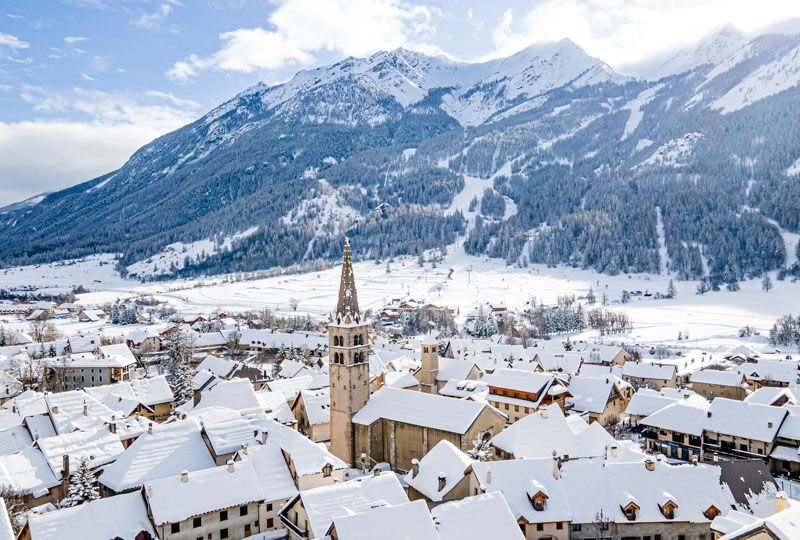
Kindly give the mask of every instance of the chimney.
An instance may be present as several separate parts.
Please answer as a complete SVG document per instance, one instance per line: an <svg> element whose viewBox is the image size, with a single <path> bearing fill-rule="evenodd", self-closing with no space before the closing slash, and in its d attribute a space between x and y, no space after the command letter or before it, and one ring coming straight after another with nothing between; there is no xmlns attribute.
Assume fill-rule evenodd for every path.
<svg viewBox="0 0 800 540"><path fill-rule="evenodd" d="M184 470L180 473L180 479L182 483L188 483L189 479L189 475L188 471Z"/></svg>
<svg viewBox="0 0 800 540"><path fill-rule="evenodd" d="M415 458L411 461L412 468L411 477L411 478L415 478L419 473L419 460Z"/></svg>
<svg viewBox="0 0 800 540"><path fill-rule="evenodd" d="M655 467L655 462L651 457L647 457L644 462L645 466L648 471L654 471Z"/></svg>
<svg viewBox="0 0 800 540"><path fill-rule="evenodd" d="M712 413L709 409L709 411L707 411L707 417L710 418L712 417Z"/></svg>
<svg viewBox="0 0 800 540"><path fill-rule="evenodd" d="M67 480L70 476L70 458L68 454L64 454L62 457L62 462L63 478L67 478Z"/></svg>
<svg viewBox="0 0 800 540"><path fill-rule="evenodd" d="M84 416L88 416L88 410L89 412L88 404L85 402L84 401L82 411Z"/></svg>
<svg viewBox="0 0 800 540"><path fill-rule="evenodd" d="M787 509L789 505L788 501L788 497L784 491L778 491L775 496L775 512L778 513L783 511Z"/></svg>
<svg viewBox="0 0 800 540"><path fill-rule="evenodd" d="M109 424L109 429L111 433L115 434L116 432L116 423L114 417L112 417L112 421Z"/></svg>
<svg viewBox="0 0 800 540"><path fill-rule="evenodd" d="M262 445L265 445L267 442L269 434L267 431L262 431L260 435L260 440Z"/></svg>
<svg viewBox="0 0 800 540"><path fill-rule="evenodd" d="M444 488L446 484L446 473L444 472L439 472L438 477L438 491L442 491Z"/></svg>
<svg viewBox="0 0 800 540"><path fill-rule="evenodd" d="M248 446L244 444L242 444L241 447L241 451L243 455L247 456L249 451Z"/></svg>
<svg viewBox="0 0 800 540"><path fill-rule="evenodd" d="M560 462L559 458L555 455L555 451L554 450L553 461L553 475L554 479L558 480L560 476Z"/></svg>
<svg viewBox="0 0 800 540"><path fill-rule="evenodd" d="M376 477L380 476L381 472L379 467L376 466L373 470L373 476Z"/></svg>
<svg viewBox="0 0 800 540"><path fill-rule="evenodd" d="M767 424L769 429L771 429L773 426L773 424L770 420Z"/></svg>
<svg viewBox="0 0 800 540"><path fill-rule="evenodd" d="M54 414L59 414L59 407L57 405L52 407L51 412Z"/></svg>
<svg viewBox="0 0 800 540"><path fill-rule="evenodd" d="M613 458L617 458L618 456L618 448L616 444L611 446L611 455Z"/></svg>
<svg viewBox="0 0 800 540"><path fill-rule="evenodd" d="M541 416L543 419L547 419L549 414L547 409L546 407L541 409Z"/></svg>
<svg viewBox="0 0 800 540"><path fill-rule="evenodd" d="M231 459L229 459L226 463L227 467L227 471L232 474L235 470L235 465L233 460Z"/></svg>
<svg viewBox="0 0 800 540"><path fill-rule="evenodd" d="M712 458L713 462L716 463L719 461L719 457L717 452L714 452Z"/></svg>
<svg viewBox="0 0 800 540"><path fill-rule="evenodd" d="M491 467L487 467L485 478L485 482L487 485L492 483L492 471Z"/></svg>
<svg viewBox="0 0 800 540"><path fill-rule="evenodd" d="M153 433L153 423L151 422L149 423L148 424L148 430L147 430L149 435L152 435Z"/></svg>
<svg viewBox="0 0 800 540"><path fill-rule="evenodd" d="M152 486L147 485L145 489L145 493L147 498L152 498L153 495L153 491Z"/></svg>

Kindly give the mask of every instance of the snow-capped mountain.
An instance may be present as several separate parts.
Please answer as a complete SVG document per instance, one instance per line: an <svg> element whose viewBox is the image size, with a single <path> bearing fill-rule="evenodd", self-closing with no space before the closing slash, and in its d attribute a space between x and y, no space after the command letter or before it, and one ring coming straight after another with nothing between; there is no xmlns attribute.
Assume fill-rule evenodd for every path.
<svg viewBox="0 0 800 540"><path fill-rule="evenodd" d="M0 259L10 264L60 259L100 252L121 253L120 267L141 276L249 270L302 263L338 256L343 235L350 236L358 255L381 258L459 243L469 252L505 258L511 265L534 262L574 264L611 273L666 270L682 278L736 279L779 268L794 259L784 238L800 229L800 190L795 175L800 154L800 56L800 36L789 33L767 34L748 40L726 27L679 54L654 72L659 81L627 79L568 40L531 46L510 57L472 64L401 49L303 71L281 85L256 84L187 126L143 146L121 169L0 215Z"/></svg>
<svg viewBox="0 0 800 540"><path fill-rule="evenodd" d="M642 77L649 80L658 80L662 78L687 72L701 66L716 66L727 58L747 42L744 34L731 25L726 25L720 29L706 36L694 45L678 52L659 65L645 72Z"/></svg>

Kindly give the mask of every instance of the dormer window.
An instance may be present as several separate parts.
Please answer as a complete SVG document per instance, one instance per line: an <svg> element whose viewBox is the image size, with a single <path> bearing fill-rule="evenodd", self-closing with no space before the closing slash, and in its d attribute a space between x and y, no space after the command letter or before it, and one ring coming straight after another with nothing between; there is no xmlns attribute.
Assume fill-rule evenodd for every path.
<svg viewBox="0 0 800 540"><path fill-rule="evenodd" d="M677 503L673 500L668 500L663 504L659 505L660 509L662 513L666 519L673 519L675 514L675 510L678 508Z"/></svg>
<svg viewBox="0 0 800 540"><path fill-rule="evenodd" d="M703 513L706 518L710 520L712 520L719 515L720 515L720 512L718 508L717 508L713 505L712 505L706 509Z"/></svg>
<svg viewBox="0 0 800 540"><path fill-rule="evenodd" d="M630 521L636 521L637 513L640 508L635 502L630 502L625 506L621 508L626 518Z"/></svg>
<svg viewBox="0 0 800 540"><path fill-rule="evenodd" d="M542 511L545 509L546 501L548 497L543 491L538 491L530 497L531 502L534 510L538 511Z"/></svg>
<svg viewBox="0 0 800 540"><path fill-rule="evenodd" d="M323 477L327 477L331 476L332 472L332 466L330 463L326 463L326 465L324 465L322 469Z"/></svg>

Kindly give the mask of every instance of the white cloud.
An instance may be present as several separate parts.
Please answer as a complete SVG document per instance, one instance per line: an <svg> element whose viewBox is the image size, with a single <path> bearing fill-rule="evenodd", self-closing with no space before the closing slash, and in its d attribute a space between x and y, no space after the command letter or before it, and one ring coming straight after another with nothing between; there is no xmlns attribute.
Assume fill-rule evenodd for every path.
<svg viewBox="0 0 800 540"><path fill-rule="evenodd" d="M77 88L64 92L56 92L37 87L25 86L20 96L33 106L35 112L41 119L18 122L0 122L0 176L3 180L0 190L0 206L21 200L41 192L63 188L110 171L122 165L135 150L150 141L195 119L199 112L199 104L164 92L150 91L135 95L120 94ZM63 119L77 116L83 120Z"/></svg>
<svg viewBox="0 0 800 540"><path fill-rule="evenodd" d="M69 45L73 45L77 43L85 42L89 41L89 37L79 36L66 36L64 39L65 43Z"/></svg>
<svg viewBox="0 0 800 540"><path fill-rule="evenodd" d="M177 1L173 0L174 1L164 2L159 5L154 12L142 14L137 20L133 21L134 24L140 27L152 30L157 30L162 29L162 24L172 11L174 5L180 5Z"/></svg>
<svg viewBox="0 0 800 540"><path fill-rule="evenodd" d="M197 76L200 72L209 69L245 73L276 69L289 65L306 65L315 62L314 53L325 51L345 55L363 56L381 49L388 49L415 44L434 33L433 19L439 14L437 10L424 6L412 6L400 0L283 0L278 7L269 17L270 29L260 27L239 29L221 33L220 38L223 43L221 49L209 57L190 56L176 63L166 74L171 79L181 81Z"/></svg>
<svg viewBox="0 0 800 540"><path fill-rule="evenodd" d="M29 43L21 40L17 37L13 35L5 33L0 32L0 47L7 47L13 50L26 49L30 47Z"/></svg>
<svg viewBox="0 0 800 540"><path fill-rule="evenodd" d="M534 42L555 41L565 37L570 38L589 52L617 68L638 63L654 56L694 43L704 35L716 28L729 23L746 32L752 32L773 22L777 19L800 15L800 2L787 2L783 0L704 0L545 0L528 11L506 11L492 34L495 50L488 56L495 57L511 54Z"/></svg>

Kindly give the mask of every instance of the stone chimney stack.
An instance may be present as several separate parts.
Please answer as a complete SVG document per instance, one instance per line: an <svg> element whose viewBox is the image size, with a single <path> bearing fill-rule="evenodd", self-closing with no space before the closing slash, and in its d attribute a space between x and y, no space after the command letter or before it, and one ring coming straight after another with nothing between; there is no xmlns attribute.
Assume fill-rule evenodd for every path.
<svg viewBox="0 0 800 540"><path fill-rule="evenodd" d="M438 477L438 491L442 491L444 488L446 484L447 479L446 474L445 472L439 472Z"/></svg>
<svg viewBox="0 0 800 540"><path fill-rule="evenodd" d="M487 469L485 477L485 483L488 485L492 483L492 471L491 467L487 467Z"/></svg>
<svg viewBox="0 0 800 540"><path fill-rule="evenodd" d="M227 470L230 474L231 473L235 472L235 465L233 460L231 459L230 459L226 462Z"/></svg>
<svg viewBox="0 0 800 540"><path fill-rule="evenodd" d="M655 462L651 457L647 457L644 462L646 469L649 471L654 471L655 467Z"/></svg>
<svg viewBox="0 0 800 540"><path fill-rule="evenodd" d="M188 483L189 481L189 475L188 471L184 470L180 473L180 481L183 483Z"/></svg>

